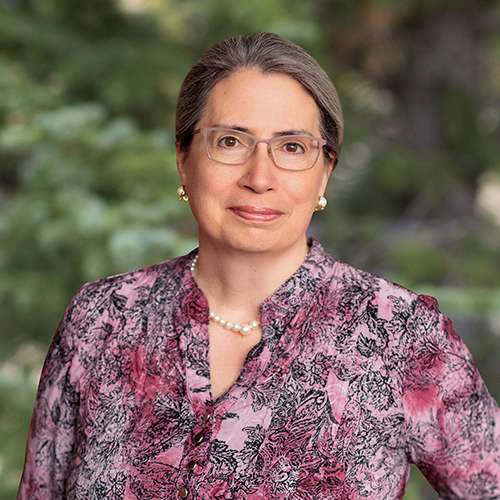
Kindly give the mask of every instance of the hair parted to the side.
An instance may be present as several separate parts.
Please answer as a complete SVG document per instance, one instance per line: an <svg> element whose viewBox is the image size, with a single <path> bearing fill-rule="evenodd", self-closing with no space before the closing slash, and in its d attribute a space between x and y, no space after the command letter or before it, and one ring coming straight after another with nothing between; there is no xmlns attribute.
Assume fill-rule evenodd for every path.
<svg viewBox="0 0 500 500"><path fill-rule="evenodd" d="M254 35L242 35L229 38L211 47L190 70L182 85L177 103L176 118L176 139L180 145L181 150L187 150L191 143L196 126L201 118L212 90L219 81L242 68L255 68L264 73L276 73L288 75L302 84L314 98L319 110L321 135L327 140L326 150L338 158L342 146L343 132L343 123L341 106L335 87L318 62L303 49L290 41L272 33L258 33Z"/></svg>

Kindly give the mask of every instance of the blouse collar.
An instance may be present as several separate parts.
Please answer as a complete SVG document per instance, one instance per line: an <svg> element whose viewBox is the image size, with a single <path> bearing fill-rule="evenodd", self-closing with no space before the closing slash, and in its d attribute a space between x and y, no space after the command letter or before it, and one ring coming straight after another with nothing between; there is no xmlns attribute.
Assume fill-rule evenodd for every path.
<svg viewBox="0 0 500 500"><path fill-rule="evenodd" d="M310 250L305 260L298 270L264 301L260 309L260 321L262 326L277 322L283 325L289 324L301 310L304 314L314 306L318 290L324 286L325 280L333 275L334 259L324 251L323 247L314 238L308 237L308 243ZM184 315L197 322L204 323L209 323L209 304L204 294L195 281L190 267L197 250L193 250L190 254L178 259L178 265L183 269L179 294L181 298L181 308Z"/></svg>

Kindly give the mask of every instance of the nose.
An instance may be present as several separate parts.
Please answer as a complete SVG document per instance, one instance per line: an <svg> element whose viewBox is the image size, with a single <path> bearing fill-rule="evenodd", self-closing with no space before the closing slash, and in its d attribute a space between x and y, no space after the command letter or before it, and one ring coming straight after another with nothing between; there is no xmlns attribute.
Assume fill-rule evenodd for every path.
<svg viewBox="0 0 500 500"><path fill-rule="evenodd" d="M240 185L260 194L270 190L274 189L276 171L277 169L271 156L268 144L262 142L256 144L254 150L245 164L244 163L245 170L240 180Z"/></svg>

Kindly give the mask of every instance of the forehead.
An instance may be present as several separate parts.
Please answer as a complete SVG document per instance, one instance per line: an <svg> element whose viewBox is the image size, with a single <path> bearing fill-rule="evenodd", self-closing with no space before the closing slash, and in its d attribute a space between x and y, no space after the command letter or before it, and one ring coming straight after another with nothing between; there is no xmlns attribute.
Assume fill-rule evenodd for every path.
<svg viewBox="0 0 500 500"><path fill-rule="evenodd" d="M319 112L316 103L311 95L300 82L287 75L274 73L265 74L256 69L242 69L233 73L216 84L209 98L204 112L198 126L236 126L245 128L250 132L263 138L265 134L270 136L288 131L306 131L313 136L319 136Z"/></svg>

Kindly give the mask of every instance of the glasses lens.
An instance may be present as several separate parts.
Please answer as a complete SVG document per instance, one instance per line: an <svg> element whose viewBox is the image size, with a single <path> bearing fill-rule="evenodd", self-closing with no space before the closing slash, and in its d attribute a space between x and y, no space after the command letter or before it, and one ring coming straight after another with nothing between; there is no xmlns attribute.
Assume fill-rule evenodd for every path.
<svg viewBox="0 0 500 500"><path fill-rule="evenodd" d="M208 130L205 135L205 140L206 150L209 158L220 163L231 164L240 164L246 162L254 146L254 142L253 137L245 133L233 130L213 128Z"/></svg>
<svg viewBox="0 0 500 500"><path fill-rule="evenodd" d="M271 149L275 163L280 168L291 170L306 170L312 168L316 162L318 158L320 150L320 145L317 139L307 136L285 136L276 138L271 141Z"/></svg>
<svg viewBox="0 0 500 500"><path fill-rule="evenodd" d="M207 155L212 160L223 164L238 165L246 162L254 150L257 142L268 142L273 160L277 167L289 170L308 170L314 166L319 156L321 149L320 141L314 137L308 136L292 135L277 137L269 141L260 140L247 133L229 129L214 127L210 128L200 129L203 133Z"/></svg>

